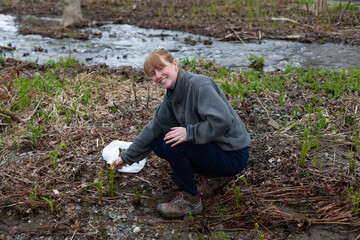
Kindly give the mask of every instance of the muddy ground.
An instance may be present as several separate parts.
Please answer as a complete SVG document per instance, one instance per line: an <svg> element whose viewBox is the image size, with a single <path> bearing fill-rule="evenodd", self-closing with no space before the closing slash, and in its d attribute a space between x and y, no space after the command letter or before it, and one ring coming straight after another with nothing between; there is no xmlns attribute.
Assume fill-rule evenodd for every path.
<svg viewBox="0 0 360 240"><path fill-rule="evenodd" d="M73 64L69 67L42 65L5 59L0 64L2 112L0 116L1 146L0 152L1 166L0 239L234 239L260 239L254 224L259 222L261 234L267 239L358 239L360 235L359 213L353 215L351 203L346 201L346 191L351 184L359 188L358 175L349 173L347 160L351 142L348 132L352 132L360 120L357 116L352 125L344 124L345 120L337 116L339 108L343 107L349 116L358 115L359 93L354 91L344 98L332 99L322 92L317 93L299 84L285 89L287 100L284 105L278 102L279 92L264 91L261 95L250 94L240 101L235 101L229 94L229 99L252 135L251 152L248 166L240 176L245 175L249 187L240 178L234 178L223 192L204 200L204 213L199 216L173 220L162 219L155 210L158 202L170 200L177 192L167 163L151 154L145 167L139 174L115 174L115 197L108 195L106 166L101 154L103 148L113 140L132 141L141 129L151 118L164 93L145 77L143 73L130 67L85 66L81 64ZM288 39L307 42L334 42L356 44L360 43L357 19L346 16L338 26L335 18L330 25L322 25L320 18L312 16L301 18L293 12L306 16L306 7L296 9L294 4L283 3L276 7L278 17L296 18L297 24L286 21L263 26L260 20L251 21L245 13L240 14L218 2L217 13L197 10L209 5L208 1L175 1L175 4L162 1L82 1L84 21L81 26L89 26L90 21L124 23L145 27L186 31L215 37L222 40L249 41L261 38ZM71 36L82 39L89 37L77 31L80 26L64 29L53 22L43 21L21 21L27 15L61 17L62 7L59 1L0 1L0 13L17 14L23 34L36 33L56 38ZM315 98L321 100L321 106L329 106L326 119L338 127L338 141L333 143L334 134L329 123L329 133L321 139L321 150L309 157L306 169L299 167L302 132L282 122L309 122L305 107ZM29 78L58 76L61 82L71 82L60 97L29 91L30 97L38 100L23 111L13 110L17 92L6 84L14 82L14 74L19 78ZM78 82L85 84L99 83L91 91L95 107L88 116L83 112L68 117L66 109L58 109L55 104L72 107L77 96ZM52 123L47 123L44 132L36 136L36 143L33 135L23 133L30 130L31 118L39 113L41 109L51 114L54 119ZM220 72L221 66L197 62L194 67L188 63L185 68L214 77ZM104 173L104 196L100 202L94 183L100 171ZM53 167L48 155L64 142L66 147L59 152L57 169ZM233 191L237 185L241 190L240 207ZM54 213L50 208L48 202L41 198L54 199ZM34 189L38 189L36 207L33 208ZM143 202L136 201L136 193L144 193ZM300 109L298 115L291 116L295 106ZM315 156L324 166L320 166L311 159ZM44 118L39 116L39 126L45 122ZM239 81L249 81L244 77L239 77ZM286 77L297 79L294 75Z"/></svg>

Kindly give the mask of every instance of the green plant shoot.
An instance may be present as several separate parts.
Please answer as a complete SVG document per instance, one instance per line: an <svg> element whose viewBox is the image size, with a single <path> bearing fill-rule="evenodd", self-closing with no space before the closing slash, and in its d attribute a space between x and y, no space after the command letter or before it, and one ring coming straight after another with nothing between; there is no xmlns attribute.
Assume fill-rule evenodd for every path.
<svg viewBox="0 0 360 240"><path fill-rule="evenodd" d="M103 172L99 172L99 176L100 180L96 180L94 183L96 189L98 193L98 201L101 202L102 202L102 195L103 191L102 193L103 187Z"/></svg>
<svg viewBox="0 0 360 240"><path fill-rule="evenodd" d="M51 199L49 199L45 197L39 197L42 199L48 202L49 205L51 210L51 213L54 213L54 208L53 199L49 198Z"/></svg>
<svg viewBox="0 0 360 240"><path fill-rule="evenodd" d="M54 169L56 169L57 165L57 161L59 152L63 147L66 148L66 145L63 143L61 143L58 148L59 149L50 152L49 155L50 160Z"/></svg>

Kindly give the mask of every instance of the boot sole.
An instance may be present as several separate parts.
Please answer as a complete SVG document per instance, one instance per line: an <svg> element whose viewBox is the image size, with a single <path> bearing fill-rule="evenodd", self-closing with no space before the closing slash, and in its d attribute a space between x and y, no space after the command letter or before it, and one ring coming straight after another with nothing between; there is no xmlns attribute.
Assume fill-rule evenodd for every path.
<svg viewBox="0 0 360 240"><path fill-rule="evenodd" d="M189 213L187 212L177 212L167 213L163 212L161 208L160 209L158 205L157 209L162 217L169 219L179 218L183 217ZM191 215L196 215L202 213L203 209L202 206L200 209L198 209L190 211L191 213Z"/></svg>

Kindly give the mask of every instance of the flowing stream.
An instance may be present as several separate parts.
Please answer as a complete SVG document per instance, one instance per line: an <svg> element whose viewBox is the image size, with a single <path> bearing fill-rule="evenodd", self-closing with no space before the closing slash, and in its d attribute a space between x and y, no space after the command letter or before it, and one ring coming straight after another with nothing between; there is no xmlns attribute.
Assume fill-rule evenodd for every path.
<svg viewBox="0 0 360 240"><path fill-rule="evenodd" d="M290 64L297 67L308 68L318 67L343 69L343 68L360 66L360 46L355 46L329 43L323 44L308 44L288 41L264 40L259 43L242 44L235 42L224 42L208 37L175 31L146 29L128 25L110 24L97 28L85 29L94 33L101 33L101 37L94 37L89 40L64 39L58 40L37 35L19 35L14 16L0 14L0 46L6 46L10 44L16 50L2 52L2 57L12 57L17 59L34 61L41 64L51 60L57 61L60 57L65 58L70 55L86 65L105 64L112 67L126 65L141 68L145 57L152 49L162 47L171 51L180 61L186 58L203 58L212 59L220 64L237 70L248 68L250 63L248 59L251 52L258 57L263 57L265 61L264 71L273 71L279 69L283 69ZM185 37L199 42L195 44L189 44L184 41ZM35 51L35 47L41 47L44 51ZM211 45L205 44L206 41L212 41ZM60 19L46 19L53 21L60 21Z"/></svg>

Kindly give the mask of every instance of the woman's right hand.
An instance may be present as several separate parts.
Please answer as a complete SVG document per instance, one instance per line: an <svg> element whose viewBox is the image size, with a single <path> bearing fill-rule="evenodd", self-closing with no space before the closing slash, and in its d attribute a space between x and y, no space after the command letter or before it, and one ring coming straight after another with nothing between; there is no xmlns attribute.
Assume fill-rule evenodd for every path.
<svg viewBox="0 0 360 240"><path fill-rule="evenodd" d="M116 163L116 169L120 169L126 164L121 158L120 156L119 158L117 158L114 160L113 161L110 166L111 169L114 170L114 166Z"/></svg>

